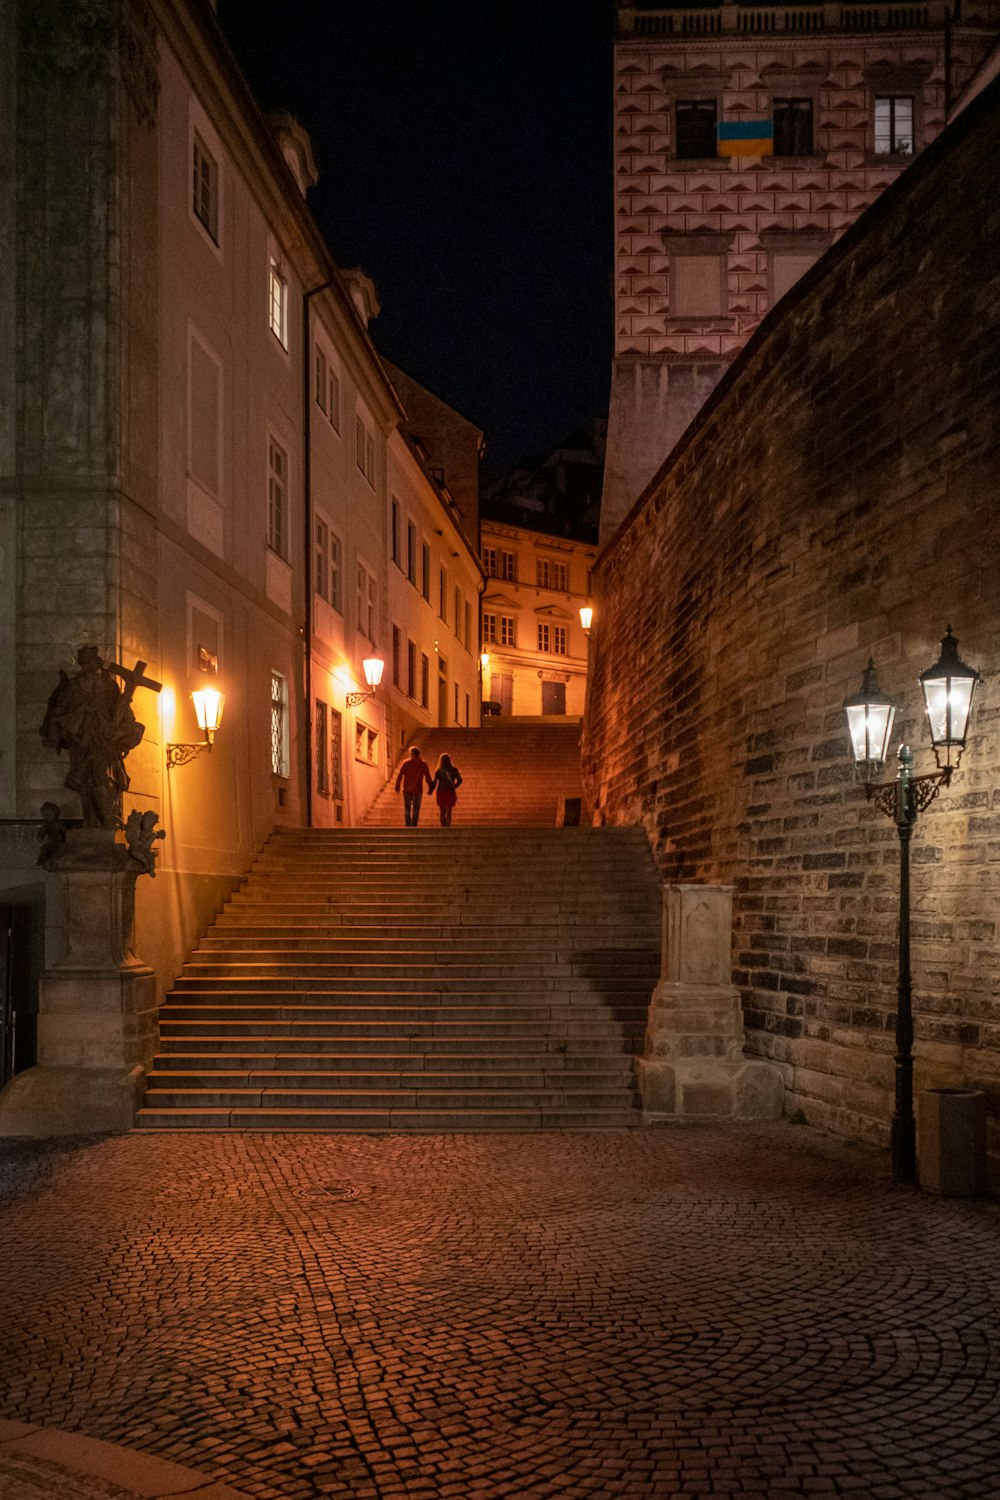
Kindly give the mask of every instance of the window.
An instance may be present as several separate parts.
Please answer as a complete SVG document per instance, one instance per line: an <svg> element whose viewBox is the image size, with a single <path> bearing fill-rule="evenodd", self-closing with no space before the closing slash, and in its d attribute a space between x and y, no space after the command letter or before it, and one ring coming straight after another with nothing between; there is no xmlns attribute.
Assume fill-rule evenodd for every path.
<svg viewBox="0 0 1000 1500"><path fill-rule="evenodd" d="M355 758L369 764L377 764L378 754L378 733L374 728L358 720L355 726Z"/></svg>
<svg viewBox="0 0 1000 1500"><path fill-rule="evenodd" d="M547 559L537 559L537 587L549 588L565 592L567 588L567 564Z"/></svg>
<svg viewBox="0 0 1000 1500"><path fill-rule="evenodd" d="M318 698L315 702L315 719L314 723L317 791L322 795L328 796L330 790L328 752L328 706Z"/></svg>
<svg viewBox="0 0 1000 1500"><path fill-rule="evenodd" d="M288 512L288 455L272 438L268 442L269 461L268 484L268 520L267 541L268 547L280 556L287 559Z"/></svg>
<svg viewBox="0 0 1000 1500"><path fill-rule="evenodd" d="M336 710L330 710L330 762L332 773L332 786L333 796L336 801L342 802L344 797L342 763L342 714ZM341 821L343 809L337 809L337 821Z"/></svg>
<svg viewBox="0 0 1000 1500"><path fill-rule="evenodd" d="M215 243L219 243L218 213L219 209L219 176L218 165L198 134L193 132L193 163L192 208L194 214Z"/></svg>
<svg viewBox="0 0 1000 1500"><path fill-rule="evenodd" d="M554 654L567 654L567 631L566 627L558 625L553 625L552 630L552 650Z"/></svg>
<svg viewBox="0 0 1000 1500"><path fill-rule="evenodd" d="M269 260L269 324L271 331L284 349L288 349L288 283L276 258L272 255Z"/></svg>
<svg viewBox="0 0 1000 1500"><path fill-rule="evenodd" d="M329 364L323 351L317 346L315 352L315 401L335 430L339 431L340 389L339 377Z"/></svg>
<svg viewBox="0 0 1000 1500"><path fill-rule="evenodd" d="M715 254L678 254L670 255L670 315L677 317L712 317L722 315L725 309L724 258Z"/></svg>
<svg viewBox="0 0 1000 1500"><path fill-rule="evenodd" d="M398 499L392 498L391 503L391 554L392 560L397 566L402 567L401 538L401 511Z"/></svg>
<svg viewBox="0 0 1000 1500"><path fill-rule="evenodd" d="M675 107L675 125L676 129L675 156L680 159L701 159L715 157L717 153L716 129L717 121L717 103L715 99L679 99Z"/></svg>
<svg viewBox="0 0 1000 1500"><path fill-rule="evenodd" d="M492 644L497 642L497 616L493 613L483 613L483 638L484 644Z"/></svg>
<svg viewBox="0 0 1000 1500"><path fill-rule="evenodd" d="M464 633L463 638L466 651L471 649L471 606L467 599L464 603Z"/></svg>
<svg viewBox="0 0 1000 1500"><path fill-rule="evenodd" d="M465 727L468 728L470 723L470 696L467 692L464 699L465 709L465 720L464 718Z"/></svg>
<svg viewBox="0 0 1000 1500"><path fill-rule="evenodd" d="M505 581L517 582L516 554L509 551L500 551L500 578Z"/></svg>
<svg viewBox="0 0 1000 1500"><path fill-rule="evenodd" d="M537 629L537 647L539 651L549 652L550 648L550 628L548 624L539 622Z"/></svg>
<svg viewBox="0 0 1000 1500"><path fill-rule="evenodd" d="M426 710L429 706L429 681L430 667L429 658L425 653L421 653L420 676L420 698L421 706Z"/></svg>
<svg viewBox="0 0 1000 1500"><path fill-rule="evenodd" d="M454 685L454 720L456 725L460 723L459 714L460 691L459 686L456 682Z"/></svg>
<svg viewBox="0 0 1000 1500"><path fill-rule="evenodd" d="M554 654L567 654L567 627L560 625L552 624L548 622L538 622L538 650Z"/></svg>
<svg viewBox="0 0 1000 1500"><path fill-rule="evenodd" d="M315 522L314 539L314 591L338 612L342 613L342 586L341 582L342 568L342 545L340 539L324 519L317 517Z"/></svg>
<svg viewBox="0 0 1000 1500"><path fill-rule="evenodd" d="M415 643L408 639L407 644L407 694L411 699L415 699L417 695L417 648Z"/></svg>
<svg viewBox="0 0 1000 1500"><path fill-rule="evenodd" d="M357 630L374 645L376 638L377 604L377 581L374 574L370 573L365 564L359 561L357 565L356 588L356 608Z"/></svg>
<svg viewBox="0 0 1000 1500"><path fill-rule="evenodd" d="M431 585L431 553L430 544L422 542L421 590L422 596L426 602L430 603Z"/></svg>
<svg viewBox="0 0 1000 1500"><path fill-rule="evenodd" d="M443 622L447 620L447 571L442 567L439 571L439 616Z"/></svg>
<svg viewBox="0 0 1000 1500"><path fill-rule="evenodd" d="M374 437L359 414L356 419L356 455L357 465L371 486L375 488L375 458Z"/></svg>
<svg viewBox="0 0 1000 1500"><path fill-rule="evenodd" d="M454 632L457 638L460 638L461 632L461 592L458 586L454 587L454 613L453 617L454 623Z"/></svg>
<svg viewBox="0 0 1000 1500"><path fill-rule="evenodd" d="M784 98L776 97L773 102L773 150L775 155L781 157L810 156L813 152L813 100L809 98Z"/></svg>
<svg viewBox="0 0 1000 1500"><path fill-rule="evenodd" d="M516 618L508 615L500 615L500 644L503 646L516 647Z"/></svg>
<svg viewBox="0 0 1000 1500"><path fill-rule="evenodd" d="M289 773L288 732L288 687L287 680L282 674L272 670L271 675L271 761L273 774L280 777L287 777Z"/></svg>
<svg viewBox="0 0 1000 1500"><path fill-rule="evenodd" d="M483 550L483 559L484 569L488 577L497 577L497 549L494 547L485 547Z"/></svg>
<svg viewBox="0 0 1000 1500"><path fill-rule="evenodd" d="M392 630L392 686L399 688L401 684L400 678L401 660L401 633L399 627L393 623Z"/></svg>
<svg viewBox="0 0 1000 1500"><path fill-rule="evenodd" d="M913 117L914 113L914 100L912 95L880 95L875 97L874 108L874 149L876 154L912 154L914 149Z"/></svg>
<svg viewBox="0 0 1000 1500"><path fill-rule="evenodd" d="M415 523L407 520L407 539L406 572L408 580L412 585L416 586L417 574L417 533Z"/></svg>

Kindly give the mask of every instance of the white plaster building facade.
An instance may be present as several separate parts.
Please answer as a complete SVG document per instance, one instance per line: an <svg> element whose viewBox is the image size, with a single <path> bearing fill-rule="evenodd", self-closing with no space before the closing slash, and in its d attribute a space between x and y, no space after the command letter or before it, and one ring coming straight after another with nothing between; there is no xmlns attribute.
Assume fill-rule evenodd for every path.
<svg viewBox="0 0 1000 1500"><path fill-rule="evenodd" d="M482 557L486 580L482 603L482 651L488 658L484 668L483 698L505 717L579 718L583 715L586 690L588 640L580 620L580 609L590 603L590 573L596 557L595 545L486 519L482 521Z"/></svg>
<svg viewBox="0 0 1000 1500"><path fill-rule="evenodd" d="M401 706L390 682L393 621L427 651L432 631L400 604L390 554L390 489L395 486L470 606L476 633L479 562L435 482L399 432L407 414L367 332L375 294L363 274L338 270L305 204L314 172L307 136L287 117L263 119L207 8L180 0L87 0L86 6L27 0L0 8L0 316L10 357L0 375L0 688L10 708L0 726L0 904L23 913L34 967L59 955L63 940L58 881L35 867L39 804L53 798L68 820L81 815L76 794L63 788L67 762L43 747L38 732L48 695L82 644L95 645L107 662L144 663L163 691L138 690L134 704L146 736L129 758L125 808L156 811L168 833L155 879L139 882L136 945L164 987L275 825L358 823L388 773ZM211 752L168 770L167 744L199 739L190 694L210 677L226 694L225 716ZM468 649L464 604L460 637L447 636L449 694L478 722L477 641ZM346 696L363 688L362 659L377 654L387 662L382 688L355 709Z"/></svg>

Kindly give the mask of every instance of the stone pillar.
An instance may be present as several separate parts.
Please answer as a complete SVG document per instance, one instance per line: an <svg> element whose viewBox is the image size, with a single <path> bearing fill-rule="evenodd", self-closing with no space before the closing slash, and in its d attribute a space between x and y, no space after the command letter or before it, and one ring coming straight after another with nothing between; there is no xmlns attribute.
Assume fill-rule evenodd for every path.
<svg viewBox="0 0 1000 1500"><path fill-rule="evenodd" d="M45 971L39 987L38 1064L15 1077L0 1095L0 1136L42 1137L123 1131L132 1127L145 1072L156 1044L156 973L133 953L135 880L140 872L112 829L84 828L69 832L65 845L48 866L65 887L69 947L64 957Z"/></svg>
<svg viewBox="0 0 1000 1500"><path fill-rule="evenodd" d="M664 887L663 936L661 978L651 1001L644 1051L637 1068L646 1121L694 1119L770 1119L782 1116L783 1082L776 1066L744 1055L744 1030L739 994L731 982L732 888L709 885L673 885Z"/></svg>

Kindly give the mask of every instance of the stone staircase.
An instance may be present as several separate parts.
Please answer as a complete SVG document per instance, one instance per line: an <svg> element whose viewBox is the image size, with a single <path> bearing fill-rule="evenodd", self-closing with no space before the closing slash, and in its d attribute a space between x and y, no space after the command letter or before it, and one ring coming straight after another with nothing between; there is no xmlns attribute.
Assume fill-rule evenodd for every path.
<svg viewBox="0 0 1000 1500"><path fill-rule="evenodd" d="M160 1011L161 1042L138 1121L139 1127L343 1131L460 1131L612 1128L640 1122L632 1073L659 967L660 890L642 829L470 826L403 828L397 800L398 827L276 832L191 959ZM468 811L480 766L490 762L471 755L459 732L443 736L463 774L473 765L460 807ZM519 761L519 781L531 770Z"/></svg>
<svg viewBox="0 0 1000 1500"><path fill-rule="evenodd" d="M581 797L580 732L579 724L523 724L509 720L487 720L482 729L427 730L415 737L433 774L439 756L446 751L463 775L452 826L554 826L561 797ZM402 796L394 790L397 767L365 817L365 827L396 827L403 824ZM434 796L424 796L420 824L438 824L438 812Z"/></svg>

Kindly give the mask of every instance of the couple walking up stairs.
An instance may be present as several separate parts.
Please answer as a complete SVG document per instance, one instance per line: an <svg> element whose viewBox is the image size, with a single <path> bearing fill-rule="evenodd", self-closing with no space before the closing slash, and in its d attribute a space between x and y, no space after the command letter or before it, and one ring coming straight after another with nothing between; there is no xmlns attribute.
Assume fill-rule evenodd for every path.
<svg viewBox="0 0 1000 1500"><path fill-rule="evenodd" d="M403 828L401 798L389 788L373 809L373 825L352 830L278 830L189 961L161 1010L161 1043L138 1122L141 1127L345 1131L451 1131L608 1128L639 1123L632 1072L659 966L659 890L643 830L553 826L558 797L580 793L576 730L559 728L436 732L419 740L427 759L447 749L465 777L452 827ZM546 792L518 792L536 763ZM381 821L385 808L395 812L391 827Z"/></svg>

